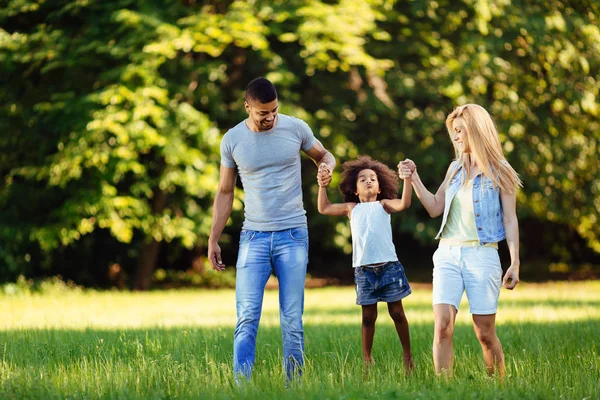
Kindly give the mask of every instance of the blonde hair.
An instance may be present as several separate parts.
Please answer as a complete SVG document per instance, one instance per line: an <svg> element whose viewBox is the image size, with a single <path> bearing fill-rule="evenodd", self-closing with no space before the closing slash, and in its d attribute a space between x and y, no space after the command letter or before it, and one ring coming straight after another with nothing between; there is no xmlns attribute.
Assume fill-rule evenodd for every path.
<svg viewBox="0 0 600 400"><path fill-rule="evenodd" d="M460 167L464 168L465 176L469 176L471 165L469 157L473 157L476 164L485 176L493 182L494 186L506 192L514 193L518 187L522 187L522 182L517 173L510 165L504 156L496 127L490 114L482 107L476 104L468 104L458 107L449 114L446 120L446 126L455 150L457 166L453 172L452 177L456 175ZM463 144L470 149L470 153L460 153L454 140L453 122L459 118L463 118L467 142ZM465 178L462 183L466 184Z"/></svg>

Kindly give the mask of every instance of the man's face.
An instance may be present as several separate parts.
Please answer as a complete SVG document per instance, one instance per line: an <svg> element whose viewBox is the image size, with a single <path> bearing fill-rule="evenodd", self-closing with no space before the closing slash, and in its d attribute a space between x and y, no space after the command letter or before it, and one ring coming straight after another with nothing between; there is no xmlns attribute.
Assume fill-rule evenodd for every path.
<svg viewBox="0 0 600 400"><path fill-rule="evenodd" d="M245 101L245 108L248 113L249 117L250 129L257 131L267 131L273 128L276 121L278 109L278 100L276 99L268 103L261 103L256 100Z"/></svg>

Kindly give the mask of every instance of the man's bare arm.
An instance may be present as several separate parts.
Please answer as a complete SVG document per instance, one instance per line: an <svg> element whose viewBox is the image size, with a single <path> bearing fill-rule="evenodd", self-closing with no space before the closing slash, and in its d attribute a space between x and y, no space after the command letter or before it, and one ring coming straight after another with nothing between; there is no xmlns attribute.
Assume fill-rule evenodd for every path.
<svg viewBox="0 0 600 400"><path fill-rule="evenodd" d="M208 257L213 269L220 271L224 270L224 266L221 255L221 250L218 241L222 233L231 214L234 196L235 185L237 177L237 172L236 168L231 168L220 166L220 175L219 186L215 198L213 206L213 213L212 222L208 244Z"/></svg>
<svg viewBox="0 0 600 400"><path fill-rule="evenodd" d="M317 140L314 146L305 153L315 162L317 166L319 166L324 163L328 166L331 173L335 169L336 163L335 157L330 152L325 149L319 140Z"/></svg>

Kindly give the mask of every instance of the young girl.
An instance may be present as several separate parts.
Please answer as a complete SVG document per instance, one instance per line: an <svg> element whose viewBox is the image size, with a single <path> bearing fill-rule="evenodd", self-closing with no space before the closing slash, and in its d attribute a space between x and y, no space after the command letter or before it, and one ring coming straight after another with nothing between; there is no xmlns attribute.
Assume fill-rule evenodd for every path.
<svg viewBox="0 0 600 400"><path fill-rule="evenodd" d="M318 180L319 185L318 200L318 210L322 215L349 216L351 229L353 249L353 261L358 305L362 306L362 345L364 361L367 365L373 364L372 349L377 313L377 302L386 302L403 348L405 373L414 367L410 344L409 326L402 305L402 299L408 296L411 292L403 267L398 260L392 240L391 213L402 211L411 205L412 185L408 179L403 188L402 198L397 200L398 175L385 165L366 156L361 156L357 160L344 163L340 187L345 203L329 204L326 187L329 183L327 167L322 165L319 169Z"/></svg>

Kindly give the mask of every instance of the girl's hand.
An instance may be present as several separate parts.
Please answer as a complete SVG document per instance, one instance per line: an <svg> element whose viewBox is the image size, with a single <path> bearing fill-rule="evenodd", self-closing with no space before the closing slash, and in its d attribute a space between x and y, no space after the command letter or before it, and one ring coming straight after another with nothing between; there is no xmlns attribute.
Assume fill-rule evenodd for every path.
<svg viewBox="0 0 600 400"><path fill-rule="evenodd" d="M413 161L409 159L405 159L405 160L400 162L397 167L399 176L402 179L407 179L411 177L413 173L416 169L416 165Z"/></svg>
<svg viewBox="0 0 600 400"><path fill-rule="evenodd" d="M327 164L323 163L322 162L319 166L317 177L317 181L320 187L325 187L329 185L332 179L332 172Z"/></svg>

